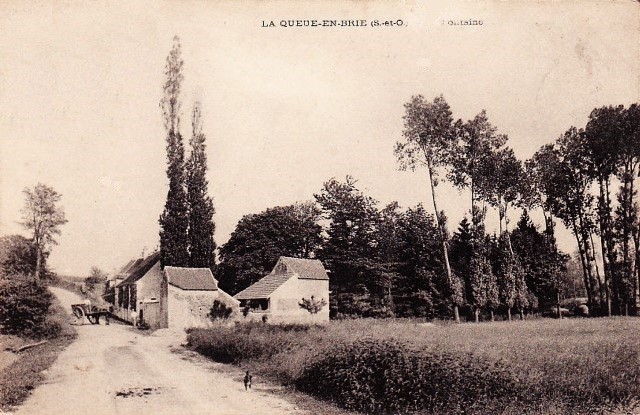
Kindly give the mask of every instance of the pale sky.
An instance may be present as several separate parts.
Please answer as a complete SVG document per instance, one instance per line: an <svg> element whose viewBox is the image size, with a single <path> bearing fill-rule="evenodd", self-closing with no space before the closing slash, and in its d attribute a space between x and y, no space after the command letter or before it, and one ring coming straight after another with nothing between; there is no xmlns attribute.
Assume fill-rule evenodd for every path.
<svg viewBox="0 0 640 415"><path fill-rule="evenodd" d="M631 1L533 2L227 2L221 1L121 2L0 1L0 234L26 233L18 224L24 189L42 181L60 192L68 220L50 257L50 265L60 273L84 276L94 264L108 272L158 245L158 219L167 196L165 137L160 110L164 65L175 34L181 38L184 62L183 109L183 136L190 137L189 113L194 100L201 101L208 148L210 192L216 206L216 242L224 243L242 215L310 199L330 177L354 176L362 190L384 204L396 199L404 208L421 203L432 210L425 172L399 172L393 153L394 143L401 138L403 105L414 93L430 98L443 93L456 118L470 119L483 108L520 157L528 158L543 144L552 141L572 125L583 127L593 107L639 101L639 3ZM437 190L441 208L447 211L453 229L468 208L469 196L442 184ZM367 19L368 27L280 27L280 20ZM404 27L370 27L373 20L403 20ZM568 252L576 250L569 232L562 231L559 243ZM451 26L448 20L481 19L483 26ZM262 28L262 21L274 21L276 28ZM497 215L491 211L488 222L497 223Z"/></svg>

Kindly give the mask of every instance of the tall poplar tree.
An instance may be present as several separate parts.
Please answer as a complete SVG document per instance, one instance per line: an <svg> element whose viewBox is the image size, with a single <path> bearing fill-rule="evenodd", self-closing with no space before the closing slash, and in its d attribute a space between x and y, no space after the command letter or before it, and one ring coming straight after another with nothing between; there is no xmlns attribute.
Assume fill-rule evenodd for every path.
<svg viewBox="0 0 640 415"><path fill-rule="evenodd" d="M167 174L169 182L169 188L164 210L159 219L160 229L160 240L161 262L162 266L185 266L189 265L188 242L188 211L187 198L185 190L185 176L184 161L185 157L183 139L180 133L180 104L179 97L183 77L182 72L183 62L181 58L181 48L179 38L175 36L173 46L166 60L165 73L164 95L160 103L163 115L165 128L167 133L166 144L168 166L167 167Z"/></svg>
<svg viewBox="0 0 640 415"><path fill-rule="evenodd" d="M397 142L394 151L401 170L409 169L414 170L420 166L425 167L428 175L434 211L440 232L440 241L442 246L443 260L448 283L452 293L457 292L454 288L460 285L452 271L449 260L448 236L445 228L444 213L438 209L435 189L439 182L438 170L447 164L454 141L453 120L450 107L442 95L437 97L431 102L427 101L422 95L411 97L411 101L405 104L404 127L403 134L404 140ZM455 320L459 323L458 300L459 296L452 294L451 300Z"/></svg>
<svg viewBox="0 0 640 415"><path fill-rule="evenodd" d="M195 102L192 114L192 136L190 140L190 154L186 164L186 182L189 226L188 230L189 266L211 268L215 266L215 256L216 244L214 240L215 225L213 218L215 211L212 199L208 194L208 183L206 178L207 166L206 147L205 142L206 138L202 129L202 125L200 104Z"/></svg>

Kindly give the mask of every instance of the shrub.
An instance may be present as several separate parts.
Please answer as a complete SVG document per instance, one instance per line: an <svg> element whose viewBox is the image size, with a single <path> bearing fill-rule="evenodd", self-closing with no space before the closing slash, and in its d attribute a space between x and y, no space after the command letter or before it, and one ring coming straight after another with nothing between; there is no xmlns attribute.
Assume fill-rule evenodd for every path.
<svg viewBox="0 0 640 415"><path fill-rule="evenodd" d="M454 413L482 402L499 400L512 401L517 398L518 390L516 377L496 363L484 362L468 354L432 350L428 351L417 350L395 340L379 340L363 339L350 344L340 344L328 354L319 359L313 359L295 382L296 387L305 392L325 399L329 398L347 409L369 413L405 412L415 410L427 410L450 413Z"/></svg>
<svg viewBox="0 0 640 415"><path fill-rule="evenodd" d="M29 336L38 336L45 327L45 323L49 309L52 306L53 296L44 286L37 284L25 278L16 277L11 279L0 280L0 332L7 334L17 334Z"/></svg>
<svg viewBox="0 0 640 415"><path fill-rule="evenodd" d="M308 326L296 324L280 325L268 325L253 322L241 324L235 327L216 327L212 329L192 329L188 335L188 343L193 349L218 362L240 364L243 360L254 359L268 359L283 351L292 350L307 339L299 333L312 329Z"/></svg>
<svg viewBox="0 0 640 415"><path fill-rule="evenodd" d="M225 320L229 318L233 311L233 309L222 302L218 300L214 300L210 310L209 315L210 319L214 321L219 320Z"/></svg>
<svg viewBox="0 0 640 415"><path fill-rule="evenodd" d="M302 298L302 300L299 304L299 307L306 310L312 314L316 314L324 308L327 303L325 299L317 300L311 295L310 299Z"/></svg>

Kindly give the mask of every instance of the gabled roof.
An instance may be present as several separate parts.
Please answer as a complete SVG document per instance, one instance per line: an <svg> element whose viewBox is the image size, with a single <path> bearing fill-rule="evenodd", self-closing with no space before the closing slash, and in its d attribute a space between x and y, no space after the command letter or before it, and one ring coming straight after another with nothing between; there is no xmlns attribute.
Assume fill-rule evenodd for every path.
<svg viewBox="0 0 640 415"><path fill-rule="evenodd" d="M209 268L188 268L165 266L164 271L169 284L184 290L197 290L214 291L218 290L217 283Z"/></svg>
<svg viewBox="0 0 640 415"><path fill-rule="evenodd" d="M237 300L256 299L263 299L267 298L279 287L292 277L293 277L293 274L269 274L254 284L234 296Z"/></svg>
<svg viewBox="0 0 640 415"><path fill-rule="evenodd" d="M298 275L300 279L307 279L328 280L329 278L324 267L320 261L316 259L307 259L288 257L283 257L279 258L288 265L290 270Z"/></svg>
<svg viewBox="0 0 640 415"><path fill-rule="evenodd" d="M300 279L325 280L330 280L321 262L315 259L305 259L281 256L271 273L261 279L254 284L234 296L237 300L254 299L263 299L267 298L279 287L295 275Z"/></svg>
<svg viewBox="0 0 640 415"><path fill-rule="evenodd" d="M133 259L131 260L119 270L118 269L117 273L110 278L112 280L123 280L127 278L131 273L131 272L137 268L143 260L143 257L138 259Z"/></svg>
<svg viewBox="0 0 640 415"><path fill-rule="evenodd" d="M125 285L132 284L136 282L140 279L160 260L160 253L159 251L150 255L143 260L137 260L134 265L129 268L129 274L119 285Z"/></svg>

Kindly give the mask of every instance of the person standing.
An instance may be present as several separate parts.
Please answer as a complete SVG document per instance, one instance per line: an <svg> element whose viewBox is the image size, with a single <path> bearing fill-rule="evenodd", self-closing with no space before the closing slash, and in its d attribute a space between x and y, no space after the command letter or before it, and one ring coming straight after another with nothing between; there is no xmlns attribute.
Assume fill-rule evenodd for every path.
<svg viewBox="0 0 640 415"><path fill-rule="evenodd" d="M246 391L250 389L251 389L252 377L250 374L251 373L247 370L245 375L244 378L244 383L245 389Z"/></svg>

